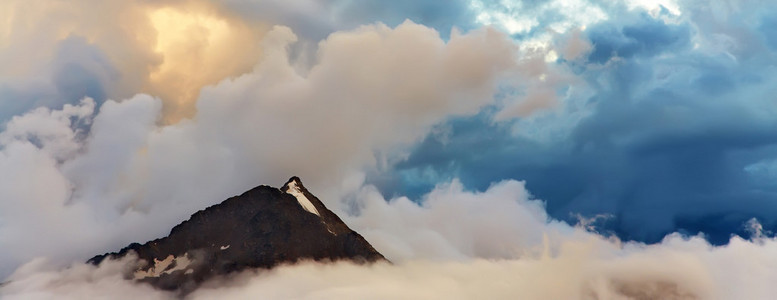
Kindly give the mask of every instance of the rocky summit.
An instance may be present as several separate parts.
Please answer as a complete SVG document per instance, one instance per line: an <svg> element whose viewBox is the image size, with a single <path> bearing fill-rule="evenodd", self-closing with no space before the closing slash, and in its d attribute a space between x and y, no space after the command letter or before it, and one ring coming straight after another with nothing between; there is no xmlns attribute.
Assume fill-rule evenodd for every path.
<svg viewBox="0 0 777 300"><path fill-rule="evenodd" d="M195 213L189 219L174 227L168 236L141 244L133 243L117 252L95 256L88 262L97 265L107 258L116 260L134 252L140 262L127 274L127 278L149 283L158 288L185 292L193 290L202 282L217 276L252 269L271 268L277 265L305 260L327 261L348 260L359 262L374 262L386 259L360 235L351 229L335 214L325 207L323 203L306 189L298 177L293 177L281 188L259 186L239 195Z"/></svg>

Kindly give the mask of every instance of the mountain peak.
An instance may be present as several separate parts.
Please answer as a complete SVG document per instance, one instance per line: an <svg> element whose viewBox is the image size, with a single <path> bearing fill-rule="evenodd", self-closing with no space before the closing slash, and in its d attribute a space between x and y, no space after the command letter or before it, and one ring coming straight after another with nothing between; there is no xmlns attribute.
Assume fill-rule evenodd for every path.
<svg viewBox="0 0 777 300"><path fill-rule="evenodd" d="M310 200L306 195L307 190L303 186L299 177L293 176L287 182L280 190L284 192L294 196L297 200L301 207L307 211L320 217L318 210L314 204Z"/></svg>
<svg viewBox="0 0 777 300"><path fill-rule="evenodd" d="M363 237L351 229L335 214L305 188L299 178L294 176L280 189L267 186L260 186L193 214L189 219L174 227L168 236L141 244L133 243L117 252L96 256L88 261L97 265L107 258L121 258L133 252L139 259L140 263L132 268L132 273L125 274L127 278L149 283L159 288L187 293L209 278L253 268L270 268L283 263L292 263L302 260L328 261L349 260L360 262L372 262L386 260Z"/></svg>
<svg viewBox="0 0 777 300"><path fill-rule="evenodd" d="M297 176L292 176L286 183L284 186L285 186L293 182L295 182L299 185L302 185L302 183L301 179Z"/></svg>

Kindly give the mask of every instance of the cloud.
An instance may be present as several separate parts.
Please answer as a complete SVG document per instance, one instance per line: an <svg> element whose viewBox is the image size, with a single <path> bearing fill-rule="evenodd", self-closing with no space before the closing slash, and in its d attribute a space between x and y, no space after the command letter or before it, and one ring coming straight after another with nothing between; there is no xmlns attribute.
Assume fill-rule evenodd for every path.
<svg viewBox="0 0 777 300"><path fill-rule="evenodd" d="M260 22L252 22L232 17L229 12L205 1L172 1L120 3L105 3L99 1L81 0L63 4L45 2L29 5L23 1L6 1L2 6L7 15L3 20L7 23L7 33L1 36L0 64L4 66L0 74L0 90L2 94L0 120L41 105L56 109L67 103L74 104L84 97L90 97L98 101L128 98L139 92L150 93L165 100L165 117L169 123L194 114L193 107L199 91L203 86L250 71L261 55L258 43L268 26Z"/></svg>
<svg viewBox="0 0 777 300"><path fill-rule="evenodd" d="M349 221L381 250L390 255L396 262L361 265L344 262L328 264L305 262L257 272L251 271L212 281L186 298L194 299L255 297L278 299L360 299L366 297L379 299L444 297L455 299L487 298L566 299L705 299L768 298L774 291L768 283L777 275L768 265L774 262L777 241L762 236L750 242L734 237L728 246L713 247L700 237L667 236L660 244L624 243L547 219L540 200L532 200L521 182L511 181L500 182L483 192L465 191L457 181L438 187L426 196L423 206L399 197L386 201L368 185L352 191L359 210ZM51 269L43 261L32 261L17 271L0 291L4 298L47 297L69 298L111 296L123 298L142 297L165 299L175 296L121 279L126 261L103 264L99 267L77 264L63 270Z"/></svg>
<svg viewBox="0 0 777 300"><path fill-rule="evenodd" d="M536 37L548 34L547 30L563 33L573 28L597 23L609 18L608 6L617 6L618 2L608 5L604 5L596 1L578 0L506 1L487 1L475 0L470 2L472 10L477 14L476 20L481 24L500 27L510 34L523 37L530 36Z"/></svg>
<svg viewBox="0 0 777 300"><path fill-rule="evenodd" d="M0 288L0 295L5 299L95 299L103 298L126 299L173 299L174 295L154 289L149 285L138 284L123 278L123 273L130 261L108 261L97 267L80 263L75 264L64 270L52 268L45 259L36 259L26 264L15 273L15 279Z"/></svg>
<svg viewBox="0 0 777 300"><path fill-rule="evenodd" d="M620 24L606 23L588 29L588 35L594 50L588 57L589 61L597 63L605 63L613 57L627 59L633 56L654 56L669 51L676 51L688 45L690 41L690 31L686 26L671 24L667 24L663 21L654 19L646 15L642 15L640 22L617 28Z"/></svg>
<svg viewBox="0 0 777 300"><path fill-rule="evenodd" d="M162 98L166 124L193 117L199 93L203 87L250 72L262 56L261 40L274 24L292 27L302 40L292 47L292 59L304 68L315 64L316 42L339 30L352 30L364 24L382 22L394 27L407 19L429 23L430 27L439 29L448 40L453 25L469 30L475 27L464 25L470 14L464 2L442 7L431 2L422 5L417 2L388 6L375 2L328 1L320 3L309 1L266 1L258 3L234 0L218 3L204 0L110 3L88 0L79 0L66 4L44 2L31 6L21 1L8 1L3 4L5 29L0 35L0 64L4 66L0 74L0 121L38 106L57 108L66 103L74 104L84 97L91 97L100 103L107 99L127 99L139 92ZM101 11L98 15L90 14L95 10Z"/></svg>
<svg viewBox="0 0 777 300"><path fill-rule="evenodd" d="M475 12L470 9L471 1L463 0L458 0L442 2L429 0L417 1L402 0L389 3L384 1L373 0L365 1L333 1L334 17L346 26L351 26L370 23L379 22L394 26L408 20L436 29L443 36L447 38L453 28L466 31L479 27L474 24Z"/></svg>
<svg viewBox="0 0 777 300"><path fill-rule="evenodd" d="M602 230L614 231L623 238L657 242L668 233L679 231L694 234L704 231L713 243L727 243L731 234L747 235L741 224L752 218L760 219L766 228L774 229L777 214L772 203L776 193L765 172L756 172L755 165L775 159L774 108L772 101L774 70L763 65L774 54L761 37L759 24L743 22L762 14L746 9L735 9L726 14L708 14L713 7L681 1L679 16L666 12L650 15L638 9L621 11L623 16L589 26L582 34L593 46L587 57L588 62L556 60L576 77L568 87L555 88L557 105L528 114L506 109L496 114L485 111L474 118L450 120L444 142L431 135L393 169L373 176L384 194L406 194L415 199L440 181L458 177L465 186L484 190L494 181L509 178L525 180L530 191L547 202L549 215L573 223L577 214L589 216L604 214L614 216Z"/></svg>
<svg viewBox="0 0 777 300"><path fill-rule="evenodd" d="M684 240L675 238L666 241L664 245L647 247L636 245L618 250L595 242L567 242L559 255L544 257L527 257L511 260L487 260L477 259L464 262L440 262L418 261L389 265L381 264L369 267L346 264L328 265L305 264L280 268L270 272L257 274L229 286L197 291L192 298L197 299L223 295L236 298L258 295L269 298L336 299L357 299L365 297L381 299L422 299L430 297L443 297L453 299L468 299L482 297L497 299L521 298L529 299L705 299L768 298L772 290L764 278L772 278L775 274L766 268L748 269L756 265L739 263L749 254L757 254L758 258L769 259L765 254L773 252L774 244L758 245L742 241L733 241L729 247L712 249L700 239Z"/></svg>
<svg viewBox="0 0 777 300"><path fill-rule="evenodd" d="M58 92L66 103L73 103L85 97L95 99L102 103L107 97L107 92L118 78L119 73L100 49L90 44L83 38L76 36L71 36L59 42L57 52L53 61L52 81Z"/></svg>
<svg viewBox="0 0 777 300"><path fill-rule="evenodd" d="M420 206L404 197L393 199L384 199L373 186L366 186L351 198L359 208L356 212L359 216L346 219L357 228L363 228L360 232L365 237L390 260L395 261L414 259L453 260L476 257L489 258L511 258L525 250L542 243L548 221L542 201L529 201L529 195L522 182L510 181L495 184L482 194L465 192L460 182L455 181L440 186L425 196Z"/></svg>
<svg viewBox="0 0 777 300"><path fill-rule="evenodd" d="M373 150L390 148L415 142L434 124L451 115L470 115L491 101L497 75L512 67L512 43L499 33L487 29L453 37L445 44L436 32L423 26L408 22L393 29L382 25L368 26L349 32L335 33L319 45L317 64L303 78L290 66L284 48L296 38L286 29L279 29L267 38L267 60L252 73L204 90L199 105L198 126L219 128L223 119L244 119L246 122L234 122L231 132L212 137L227 144L236 143L234 148L250 150L266 169L272 173L294 172L313 181L339 174L348 165L343 162L354 162L360 165L371 162ZM253 138L245 139L235 134L250 133ZM274 128L257 133L253 128ZM325 175L307 170L327 170ZM264 147L266 142L272 140L273 148ZM317 156L307 155L315 147Z"/></svg>
<svg viewBox="0 0 777 300"><path fill-rule="evenodd" d="M171 125L157 125L164 116L163 100L142 94L122 101L106 100L95 113L95 102L87 99L78 106L66 105L60 111L41 108L11 120L2 136L3 178L14 178L23 185L8 180L0 191L3 202L0 242L8 246L1 263L4 273L37 256L49 256L55 263L84 258L133 242L155 238L197 210L259 184L282 183L290 175L300 175L310 187L336 186L342 179L362 167L377 164L372 151L400 151L422 137L435 124L452 115L473 114L490 101L499 75L513 66L513 44L502 34L487 28L453 36L445 43L435 30L408 21L394 28L379 24L333 34L319 45L318 61L304 76L297 73L288 56L288 45L297 38L288 27L276 27L264 37L265 58L249 73L202 90L196 118ZM321 189L336 196L337 189ZM211 186L207 191L192 187Z"/></svg>
<svg viewBox="0 0 777 300"><path fill-rule="evenodd" d="M573 61L590 52L593 48L593 46L589 40L584 37L583 31L579 28L575 29L572 29L566 33L562 39L558 43L560 44L555 47L560 48L560 53L564 59Z"/></svg>

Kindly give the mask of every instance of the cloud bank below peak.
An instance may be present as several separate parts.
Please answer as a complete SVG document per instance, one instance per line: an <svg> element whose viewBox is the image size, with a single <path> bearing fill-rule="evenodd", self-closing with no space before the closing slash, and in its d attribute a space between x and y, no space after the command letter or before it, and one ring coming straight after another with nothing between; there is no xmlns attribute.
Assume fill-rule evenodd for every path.
<svg viewBox="0 0 777 300"><path fill-rule="evenodd" d="M308 262L263 271L242 273L222 280L213 280L186 298L191 299L208 299L215 296L231 298L253 297L317 299L405 298L414 299L442 296L454 299L470 299L474 297L543 299L550 298L577 299L626 299L642 297L666 299L706 299L767 298L775 291L769 283L777 274L769 265L774 264L777 241L757 235L749 241L734 237L727 246L712 246L700 237L667 236L660 244L624 243L614 238L607 238L548 218L541 201L531 198L521 181L502 181L483 192L466 191L456 180L439 186L426 196L423 206L404 198L384 199L373 186L366 185L350 190L346 197L359 208L357 213L347 216L347 220L379 249L390 256L394 264L382 263L366 266L344 262L327 264ZM64 270L49 268L44 261L33 261L18 270L0 291L0 295L14 300L32 296L67 298L117 296L128 299L139 296L157 299L171 299L175 296L121 278L123 262L112 262L96 267L78 263Z"/></svg>

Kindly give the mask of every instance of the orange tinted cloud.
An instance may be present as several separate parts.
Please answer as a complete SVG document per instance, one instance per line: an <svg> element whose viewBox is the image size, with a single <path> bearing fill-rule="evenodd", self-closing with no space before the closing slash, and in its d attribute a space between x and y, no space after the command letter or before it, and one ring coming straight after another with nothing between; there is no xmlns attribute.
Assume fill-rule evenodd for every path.
<svg viewBox="0 0 777 300"><path fill-rule="evenodd" d="M156 33L156 40L152 49L162 57L162 62L149 74L147 91L162 98L165 102L165 118L167 122L174 122L182 118L193 116L195 111L194 104L203 86L213 84L225 78L248 72L258 60L261 53L259 42L264 30L263 26L250 25L239 20L231 20L210 8L201 6L183 7L174 7L168 6L149 11L148 18Z"/></svg>
<svg viewBox="0 0 777 300"><path fill-rule="evenodd" d="M259 21L241 19L205 1L108 2L89 0L78 0L63 2L35 2L8 0L0 4L0 66L0 78L31 78L46 79L52 77L51 64L55 59L59 43L70 37L83 38L89 45L99 49L119 75L101 81L107 97L113 99L124 99L141 92L160 97L164 103L164 120L169 123L194 115L194 103L202 87L250 71L261 55L260 41L267 27Z"/></svg>

